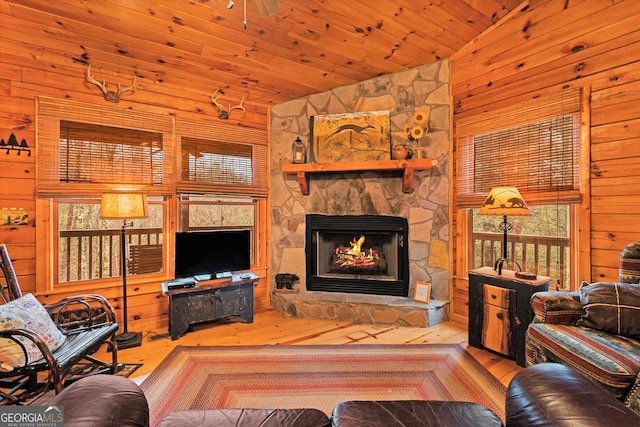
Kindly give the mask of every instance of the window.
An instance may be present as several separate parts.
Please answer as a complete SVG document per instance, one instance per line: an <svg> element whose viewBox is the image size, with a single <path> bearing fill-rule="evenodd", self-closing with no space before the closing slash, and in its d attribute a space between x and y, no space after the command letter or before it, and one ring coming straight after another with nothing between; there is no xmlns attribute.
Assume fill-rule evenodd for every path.
<svg viewBox="0 0 640 427"><path fill-rule="evenodd" d="M37 101L38 126L37 189L39 217L52 224L45 237L36 242L38 253L53 253L52 261L38 266L38 290L45 291L57 286L102 281L121 283L117 279L121 274L120 245L122 221L100 219L100 199L103 192L134 191L148 194L149 218L136 220L126 227L128 275L138 276L140 281L162 279L173 275L172 239L176 231L233 228L246 228L252 231L252 263L266 269L267 241L264 237L268 218L268 153L266 131L223 124L173 118L170 114L125 110L112 106L86 104L68 100L39 97Z"/></svg>
<svg viewBox="0 0 640 427"><path fill-rule="evenodd" d="M571 206L563 203L558 205L548 205L528 206L533 215L529 217L519 217L507 218L514 227L508 233L508 248L509 258L515 260L523 270L546 276L552 277L559 288L568 289L570 281L570 236ZM495 261L502 256L503 233L498 228L502 219L492 216L484 216L478 215L478 209L471 209L472 225L471 248L472 252L471 268L494 265Z"/></svg>
<svg viewBox="0 0 640 427"><path fill-rule="evenodd" d="M181 119L176 121L177 137L180 155L177 187L179 231L227 229L249 229L251 233L251 266L265 266L267 261L266 222L268 218L268 154L266 132L240 127L232 137L226 128L217 123L204 124Z"/></svg>
<svg viewBox="0 0 640 427"><path fill-rule="evenodd" d="M210 230L239 229L250 229L252 244L251 259L252 265L256 263L255 254L257 206L260 200L250 197L243 197L208 195L182 195L179 204L179 208L182 230L187 231Z"/></svg>
<svg viewBox="0 0 640 427"><path fill-rule="evenodd" d="M54 199L54 210L56 218L57 232L56 250L57 256L55 285L83 281L121 277L121 230L122 222L118 220L105 220L100 218L100 199L95 199ZM163 273L164 267L161 248L163 244L164 201L158 197L149 197L148 203L149 217L142 219L135 219L126 229L126 237L129 249L128 275L155 273ZM157 248L161 250L151 251L156 259L148 259L143 263L136 258L140 246ZM150 252L144 253L149 258Z"/></svg>
<svg viewBox="0 0 640 427"><path fill-rule="evenodd" d="M510 257L518 262L525 270L553 277L560 287L568 289L576 267L577 248L571 244L572 231L577 229L577 208L580 203L580 95L578 91L569 92L545 97L511 107L462 117L456 121L456 221L464 232L457 242L458 259L462 266L457 266L455 271L489 265L501 256L503 233L498 229L500 218L477 216L477 210L493 187L500 185L512 185L519 189L532 212L532 217L508 218L515 227L510 231L507 249Z"/></svg>
<svg viewBox="0 0 640 427"><path fill-rule="evenodd" d="M46 270L39 266L38 281L41 290L83 282L114 279L121 276L121 254L120 250L122 222L102 220L99 215L101 195L106 192L134 190L148 195L149 217L135 222L125 230L129 249L129 262L128 275L149 274L167 275L164 251L168 228L167 201L172 191L171 171L173 167L173 120L160 114L133 112L69 101L40 97L38 101L37 190L39 200L45 202L52 227L46 238L37 243L40 252L54 254L51 263L45 263ZM140 247L145 247L144 263L140 263Z"/></svg>

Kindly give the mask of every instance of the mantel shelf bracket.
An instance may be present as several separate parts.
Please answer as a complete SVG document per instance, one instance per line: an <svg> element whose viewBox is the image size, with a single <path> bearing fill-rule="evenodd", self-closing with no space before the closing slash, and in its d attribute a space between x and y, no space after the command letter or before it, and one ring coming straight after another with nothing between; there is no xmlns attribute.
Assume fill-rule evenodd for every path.
<svg viewBox="0 0 640 427"><path fill-rule="evenodd" d="M297 178L300 188L301 193L304 195L309 195L309 179L306 172L297 172Z"/></svg>
<svg viewBox="0 0 640 427"><path fill-rule="evenodd" d="M309 183L309 178L310 174L321 173L379 171L403 171L403 182L402 184L403 192L408 193L412 192L412 185L415 171L419 171L428 169L436 165L436 161L431 159L410 159L406 160L389 160L350 162L315 163L293 164L282 164L282 173L291 175L295 174L302 194L308 196L310 192Z"/></svg>

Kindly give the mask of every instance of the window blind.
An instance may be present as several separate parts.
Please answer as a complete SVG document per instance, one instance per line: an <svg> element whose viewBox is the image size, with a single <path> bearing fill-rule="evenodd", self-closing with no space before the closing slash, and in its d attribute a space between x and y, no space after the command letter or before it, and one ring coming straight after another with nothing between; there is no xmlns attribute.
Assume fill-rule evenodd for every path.
<svg viewBox="0 0 640 427"><path fill-rule="evenodd" d="M104 183L161 186L163 181L163 154L161 133L74 122L63 120L60 124L60 135L59 142L60 156L59 177L61 183Z"/></svg>
<svg viewBox="0 0 640 427"><path fill-rule="evenodd" d="M172 189L171 171L173 158L172 139L173 120L167 116L146 112L135 112L73 101L40 97L38 101L37 186L39 197L76 196L95 196L124 187L144 191L148 194L169 194Z"/></svg>
<svg viewBox="0 0 640 427"><path fill-rule="evenodd" d="M511 107L461 118L456 122L456 203L459 208L479 208L493 186L504 185L516 186L530 204L575 203L579 201L579 147L580 99L579 90L540 98Z"/></svg>
<svg viewBox="0 0 640 427"><path fill-rule="evenodd" d="M200 122L198 125L188 120L178 119L176 125L180 150L180 168L177 189L178 193L223 194L233 194L255 196L268 196L268 154L266 132L260 130L239 128L215 123L204 124Z"/></svg>

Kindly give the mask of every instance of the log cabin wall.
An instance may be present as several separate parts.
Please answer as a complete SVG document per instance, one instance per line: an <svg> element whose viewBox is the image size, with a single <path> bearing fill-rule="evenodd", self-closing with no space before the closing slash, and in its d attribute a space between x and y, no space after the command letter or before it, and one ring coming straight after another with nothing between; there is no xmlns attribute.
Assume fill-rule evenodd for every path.
<svg viewBox="0 0 640 427"><path fill-rule="evenodd" d="M637 107L640 90L638 62L640 55L640 31L636 22L640 6L635 0L527 0L513 12L451 57L451 84L454 121L466 113L500 106L543 93L578 87L591 91L589 135L591 142L591 184L588 189L591 210L582 213L591 223L591 231L581 231L588 241L584 255L589 261L592 280L616 280L619 252L627 242L638 240L640 224L637 212L640 189L638 181L640 112ZM0 137L6 141L13 134L19 142L24 139L33 154L0 151L0 208L22 208L30 214L27 226L0 225L0 241L7 243L22 286L27 292L35 290L35 265L46 262L47 254L36 254L35 243L41 230L35 226L35 97L39 95L72 99L89 103L106 103L97 88L85 83L84 74L93 54L74 35L72 30L61 25L47 27L53 21L45 12L29 16L12 14L7 2L0 0L0 100ZM114 108L159 112L192 119L217 120L215 111L209 100L210 94L189 87L189 81L198 78L188 66L178 78L183 84L164 84L161 76L138 75L138 91L123 98ZM155 283L140 284L131 295L132 330L166 328L166 305ZM117 47L123 35L113 28L102 45L107 59L93 70L111 84L129 82L137 64ZM246 104L247 112L229 123L263 129L268 127L268 106ZM117 303L118 287L102 292ZM454 273L460 278L467 275L454 264ZM163 61L161 54L148 60ZM77 293L83 289L70 289L68 293ZM65 296L40 295L44 298Z"/></svg>
<svg viewBox="0 0 640 427"><path fill-rule="evenodd" d="M637 24L640 3L635 1L599 1L534 0L525 2L508 16L451 57L451 78L454 121L473 113L497 108L546 94L580 87L587 96L585 107L590 113L583 124L583 143L590 143L590 161L586 159L582 167L590 169L590 181L580 190L588 208L580 212L582 223L589 224L591 229L580 230L582 264L587 258L586 267L578 280L594 281L598 280L617 281L620 251L629 243L640 240L640 182L637 177L640 158L640 29ZM454 251L454 276L452 294L464 295L466 272L460 260L462 245L460 237L460 224L454 224L454 233L458 238Z"/></svg>
<svg viewBox="0 0 640 427"><path fill-rule="evenodd" d="M0 45L3 53L0 62L0 138L7 142L13 133L19 143L24 140L32 152L0 150L0 208L23 209L28 215L28 225L0 225L0 243L7 244L23 293L36 293L36 263L48 263L49 254L36 254L36 240L42 237L46 222L38 221L35 214L36 204L35 156L36 140L36 97L43 95L109 106L126 111L145 111L199 121L219 121L216 109L210 101L211 93L199 93L188 86L191 73L187 66L179 80L185 81L185 87L165 84L154 76L137 75L137 92L124 94L118 104L107 103L98 88L85 82L85 73L91 58L91 52L86 50L70 31L60 27L51 32L32 15L32 20L12 16L7 5L0 1ZM145 284L129 277L128 311L131 330L166 332L168 325L167 298L160 293L160 280ZM109 90L119 84L128 85L135 70L123 53L122 60L116 55L112 55L112 62L91 69L98 80L107 80ZM111 301L121 322L121 284L108 288L92 289L67 285L64 290L36 294L42 302L53 302L65 296L89 292L102 294ZM246 112L232 115L226 124L267 130L268 107L245 103ZM267 280L261 280L255 290L257 310L268 305ZM117 45L118 31L113 31L113 44ZM267 274L265 269L256 273L263 278Z"/></svg>

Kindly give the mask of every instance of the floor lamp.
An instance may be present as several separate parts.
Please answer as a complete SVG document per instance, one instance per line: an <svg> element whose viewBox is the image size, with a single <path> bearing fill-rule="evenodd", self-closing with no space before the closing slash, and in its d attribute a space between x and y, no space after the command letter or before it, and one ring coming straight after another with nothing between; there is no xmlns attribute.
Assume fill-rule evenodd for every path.
<svg viewBox="0 0 640 427"><path fill-rule="evenodd" d="M518 271L522 271L520 265L514 260L508 258L507 251L507 232L512 229L513 225L507 221L507 216L530 216L531 214L526 204L519 191L516 187L501 186L493 188L480 209L479 215L503 216L503 221L499 227L503 234L503 255L495 263L494 268L500 276L504 264L511 265L515 264L518 268Z"/></svg>
<svg viewBox="0 0 640 427"><path fill-rule="evenodd" d="M148 216L147 200L146 195L138 193L107 193L102 195L101 204L101 217L104 219L123 219L121 231L121 271L123 286L123 313L124 317L123 328L123 332L115 337L117 343L118 349L124 349L139 346L141 345L142 335L140 332L129 332L128 327L127 298L127 254L126 227L132 225L131 219L144 218Z"/></svg>

